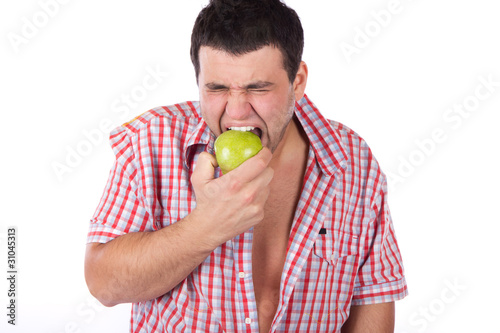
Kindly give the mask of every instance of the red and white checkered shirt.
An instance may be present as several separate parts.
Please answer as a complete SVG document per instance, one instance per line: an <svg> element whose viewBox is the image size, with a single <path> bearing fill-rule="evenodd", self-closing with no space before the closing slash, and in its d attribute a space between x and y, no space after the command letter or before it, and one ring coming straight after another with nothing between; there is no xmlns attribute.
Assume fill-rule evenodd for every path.
<svg viewBox="0 0 500 333"><path fill-rule="evenodd" d="M326 120L306 96L296 103L296 115L310 140L310 148L302 193L295 212L286 259L281 279L279 304L271 328L271 332L339 332L349 313L350 306L393 301L406 297L407 291L401 259L387 203L386 179L366 143L355 132L339 123ZM172 106L155 108L113 131L110 140L116 159L102 198L90 223L88 242L107 242L125 233L158 230L184 218L196 205L190 178L199 154L203 151L213 152L214 137L201 117L198 102L188 102ZM166 294L150 301L132 304L131 332L258 332L258 319L252 279L252 229L220 246L175 288Z"/></svg>

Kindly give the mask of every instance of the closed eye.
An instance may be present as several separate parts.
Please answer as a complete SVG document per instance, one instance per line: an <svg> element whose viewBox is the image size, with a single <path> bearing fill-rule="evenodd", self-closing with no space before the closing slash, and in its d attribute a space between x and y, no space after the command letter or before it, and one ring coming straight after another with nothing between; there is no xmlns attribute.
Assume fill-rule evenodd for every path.
<svg viewBox="0 0 500 333"><path fill-rule="evenodd" d="M255 91L268 91L274 84L270 82L266 81L258 81L250 84L246 86L247 91L248 90Z"/></svg>
<svg viewBox="0 0 500 333"><path fill-rule="evenodd" d="M205 86L207 90L216 92L219 91L225 91L229 89L229 88L223 85L214 83L207 83Z"/></svg>
<svg viewBox="0 0 500 333"><path fill-rule="evenodd" d="M241 88L248 92L259 93L265 93L270 91L274 85L273 83L265 81L258 81L254 83L251 83ZM230 88L229 87L222 84L213 82L208 82L210 83L205 84L205 88L210 92L225 92L230 90Z"/></svg>

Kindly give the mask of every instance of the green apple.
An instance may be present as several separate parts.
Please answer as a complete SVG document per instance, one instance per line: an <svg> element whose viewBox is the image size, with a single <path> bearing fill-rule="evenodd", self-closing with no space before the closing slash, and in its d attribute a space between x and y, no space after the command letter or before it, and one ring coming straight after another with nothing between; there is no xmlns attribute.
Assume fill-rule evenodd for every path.
<svg viewBox="0 0 500 333"><path fill-rule="evenodd" d="M221 134L215 141L215 152L217 161L222 172L224 174L234 169L251 157L257 154L262 148L262 144L258 135L248 131L230 130Z"/></svg>

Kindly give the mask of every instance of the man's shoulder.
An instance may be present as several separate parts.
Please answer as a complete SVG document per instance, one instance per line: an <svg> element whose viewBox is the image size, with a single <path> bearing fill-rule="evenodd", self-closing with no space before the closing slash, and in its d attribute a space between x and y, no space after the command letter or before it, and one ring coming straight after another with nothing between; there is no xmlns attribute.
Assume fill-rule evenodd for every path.
<svg viewBox="0 0 500 333"><path fill-rule="evenodd" d="M356 137L360 137L356 132L349 127L342 123L335 120L327 119L330 124L333 130L343 137L350 136Z"/></svg>
<svg viewBox="0 0 500 333"><path fill-rule="evenodd" d="M377 192L380 186L384 186L385 180L385 176L376 157L375 157L371 148L365 140L356 132L349 127L339 122L330 120L329 121L332 127L340 139L349 161L347 168L348 172L356 175L363 182L368 181Z"/></svg>
<svg viewBox="0 0 500 333"><path fill-rule="evenodd" d="M351 128L340 122L333 120L328 120L330 124L333 131L337 134L343 145L347 150L358 149L370 149L366 141L355 131Z"/></svg>
<svg viewBox="0 0 500 333"><path fill-rule="evenodd" d="M204 125L199 109L199 102L193 101L186 102L153 108L143 113L129 121L117 127L111 131L109 137L110 145L116 154L121 154L124 150L136 145L142 139L143 144L152 145L160 144L169 139L180 138L183 143L190 138L193 134L205 130Z"/></svg>
<svg viewBox="0 0 500 333"><path fill-rule="evenodd" d="M139 115L118 127L115 131L125 131L135 133L147 126L149 126L153 123L158 122L165 124L165 122L170 123L173 121L198 121L202 118L198 108L200 102L194 101L185 101L187 102L177 103L172 105L155 107Z"/></svg>

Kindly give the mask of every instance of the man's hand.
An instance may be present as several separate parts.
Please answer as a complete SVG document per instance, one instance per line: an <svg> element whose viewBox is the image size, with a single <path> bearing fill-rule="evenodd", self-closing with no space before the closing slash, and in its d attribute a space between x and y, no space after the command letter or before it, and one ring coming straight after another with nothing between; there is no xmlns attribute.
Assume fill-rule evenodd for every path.
<svg viewBox="0 0 500 333"><path fill-rule="evenodd" d="M263 148L258 154L246 161L237 168L219 178L214 179L214 170L217 165L215 157L207 153L200 154L197 165L193 173L191 180L195 192L197 205L191 214L197 221L204 220L202 228L206 230L207 240L211 246L215 247L244 232L259 223L264 217L264 206L270 192L269 185L273 176L273 170L268 166L272 156L269 149Z"/></svg>

